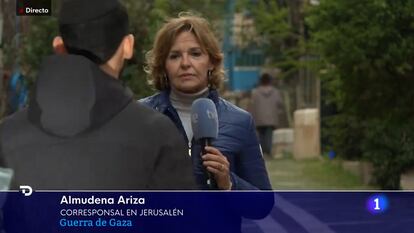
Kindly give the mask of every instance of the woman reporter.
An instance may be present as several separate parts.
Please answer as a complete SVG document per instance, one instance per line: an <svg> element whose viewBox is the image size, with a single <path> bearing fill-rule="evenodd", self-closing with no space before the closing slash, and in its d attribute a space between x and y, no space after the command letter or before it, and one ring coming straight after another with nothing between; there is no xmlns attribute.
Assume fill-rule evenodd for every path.
<svg viewBox="0 0 414 233"><path fill-rule="evenodd" d="M204 171L205 169L214 175L218 190L270 190L271 187L260 147L256 136L254 123L250 114L218 96L217 90L224 79L223 58L218 42L211 29L208 22L203 18L189 14L180 14L179 17L168 20L158 31L152 49L146 55L147 62L146 71L149 75L151 84L160 92L139 101L169 117L180 131L188 144L193 164L193 171L197 182L202 189L207 189L207 177ZM218 137L212 141L212 146L205 147L206 154L200 156L202 149L200 143L193 139L193 133L191 127L191 103L198 98L208 98L213 101L217 109L219 128Z"/></svg>

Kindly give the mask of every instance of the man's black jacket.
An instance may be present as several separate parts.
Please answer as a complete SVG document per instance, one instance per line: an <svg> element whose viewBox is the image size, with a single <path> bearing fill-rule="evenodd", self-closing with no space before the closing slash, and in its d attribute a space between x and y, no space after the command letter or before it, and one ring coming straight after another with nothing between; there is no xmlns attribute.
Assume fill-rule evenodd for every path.
<svg viewBox="0 0 414 233"><path fill-rule="evenodd" d="M97 190L152 189L192 189L194 184L190 160L185 149L185 143L173 124L167 117L133 101L131 92L116 79L103 72L98 66L82 56L68 55L53 55L44 61L35 84L30 101L29 107L5 119L0 126L0 166L14 169L11 189L24 185L29 185L35 189L93 189Z"/></svg>

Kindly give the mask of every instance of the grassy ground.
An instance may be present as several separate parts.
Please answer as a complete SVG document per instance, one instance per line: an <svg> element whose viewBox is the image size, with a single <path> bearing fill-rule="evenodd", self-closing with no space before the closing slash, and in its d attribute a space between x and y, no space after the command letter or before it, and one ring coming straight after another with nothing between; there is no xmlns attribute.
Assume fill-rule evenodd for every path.
<svg viewBox="0 0 414 233"><path fill-rule="evenodd" d="M278 190L357 190L368 190L377 189L376 187L363 184L360 177L354 175L342 169L342 167L337 163L322 159L296 161L290 158L285 158L283 159L277 159L267 160L266 163L273 189Z"/></svg>

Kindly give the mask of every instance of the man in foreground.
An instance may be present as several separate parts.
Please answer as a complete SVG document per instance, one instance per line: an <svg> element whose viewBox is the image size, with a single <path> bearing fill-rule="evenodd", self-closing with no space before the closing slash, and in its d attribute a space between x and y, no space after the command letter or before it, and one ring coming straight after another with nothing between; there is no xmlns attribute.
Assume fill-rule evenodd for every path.
<svg viewBox="0 0 414 233"><path fill-rule="evenodd" d="M36 189L88 189L92 190L159 189L192 189L193 183L191 165L182 138L168 118L148 108L134 102L131 91L122 85L119 79L125 60L131 58L133 54L134 37L128 33L128 18L125 8L116 0L73 0L62 2L59 20L60 35L54 39L53 46L58 54L45 59L40 69L30 100L29 107L5 119L0 126L0 166L13 169L12 190L22 185L28 185Z"/></svg>

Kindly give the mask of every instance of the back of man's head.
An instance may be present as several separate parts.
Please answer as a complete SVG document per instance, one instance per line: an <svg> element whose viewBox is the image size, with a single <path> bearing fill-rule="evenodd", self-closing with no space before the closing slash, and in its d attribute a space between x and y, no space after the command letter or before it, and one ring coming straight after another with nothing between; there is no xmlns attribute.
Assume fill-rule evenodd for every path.
<svg viewBox="0 0 414 233"><path fill-rule="evenodd" d="M271 75L267 73L263 73L260 77L260 85L271 85L272 81L272 79Z"/></svg>
<svg viewBox="0 0 414 233"><path fill-rule="evenodd" d="M88 58L98 64L104 64L113 56L123 39L128 33L128 16L125 7L117 0L63 0L62 3L59 16L59 30L65 46L68 53L82 55Z"/></svg>

